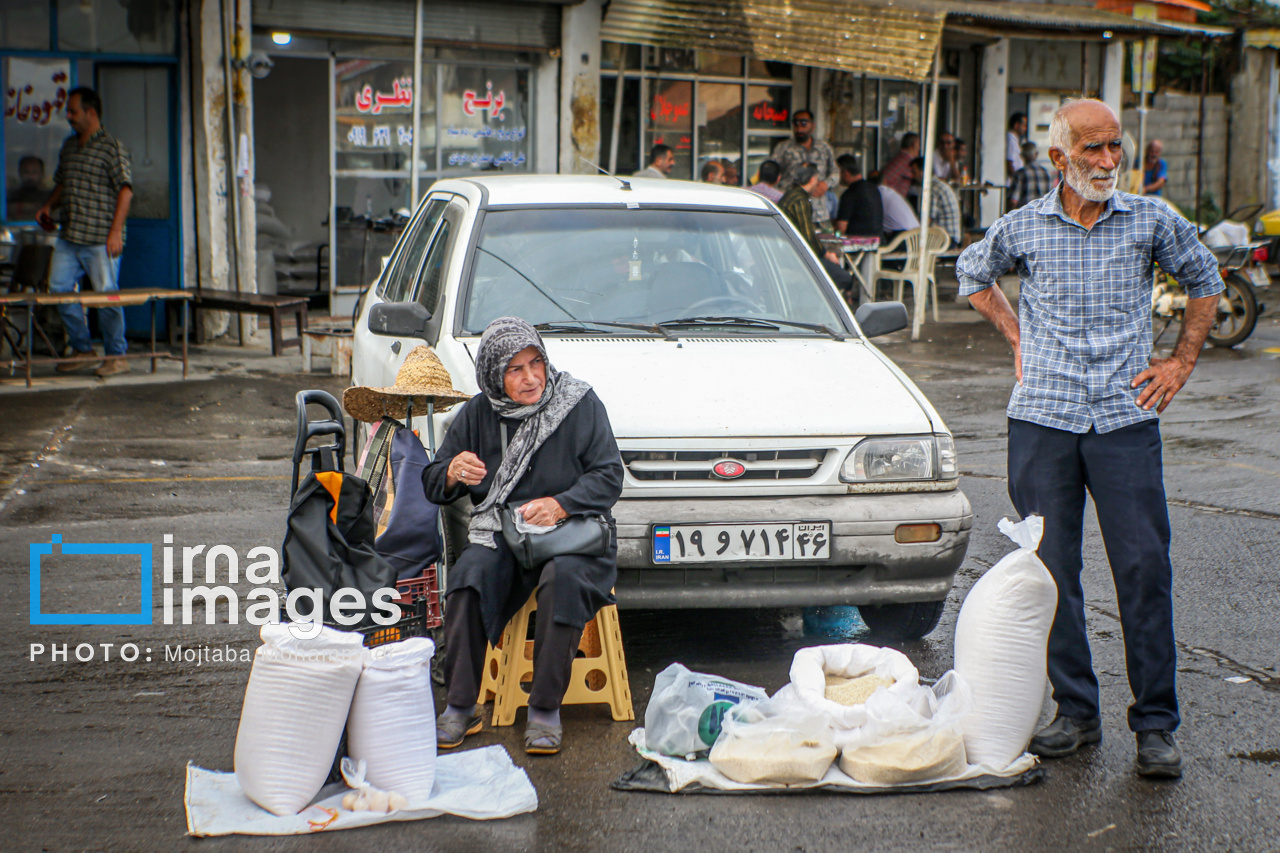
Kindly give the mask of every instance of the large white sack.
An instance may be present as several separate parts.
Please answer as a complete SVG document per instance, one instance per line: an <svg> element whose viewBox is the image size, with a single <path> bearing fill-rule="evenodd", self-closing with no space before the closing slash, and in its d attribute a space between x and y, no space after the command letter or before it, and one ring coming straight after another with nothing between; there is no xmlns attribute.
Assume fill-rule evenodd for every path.
<svg viewBox="0 0 1280 853"><path fill-rule="evenodd" d="M1043 534L1043 519L1037 515L1015 524L1006 518L999 521L999 529L1020 547L1004 557L971 588L961 608L955 632L954 669L971 689L972 707L962 726L968 762L1000 771L1025 752L1040 713L1047 679L1047 642L1056 611L1057 591L1053 578L1035 553Z"/></svg>
<svg viewBox="0 0 1280 853"><path fill-rule="evenodd" d="M365 780L374 787L406 796L411 807L430 798L434 782L436 754L435 715L431 681L431 662L435 645L426 637L414 637L406 640L377 647L368 654L352 701L347 724L348 752L353 760L366 762Z"/></svg>
<svg viewBox="0 0 1280 853"><path fill-rule="evenodd" d="M236 779L244 793L259 806L276 815L292 815L306 807L323 786L331 768L365 656L362 635L323 627L317 636L304 640L294 637L288 624L267 624L261 630L262 645L257 650L246 691L236 741L234 761Z"/></svg>
<svg viewBox="0 0 1280 853"><path fill-rule="evenodd" d="M834 743L838 748L843 746L852 732L867 722L866 705L843 705L825 697L827 675L849 678L876 675L891 679L894 685L884 689L907 698L918 686L918 671L906 656L897 650L866 644L846 644L802 648L794 654L790 672L790 683L777 694L784 698L793 697L806 707L826 718L832 728Z"/></svg>

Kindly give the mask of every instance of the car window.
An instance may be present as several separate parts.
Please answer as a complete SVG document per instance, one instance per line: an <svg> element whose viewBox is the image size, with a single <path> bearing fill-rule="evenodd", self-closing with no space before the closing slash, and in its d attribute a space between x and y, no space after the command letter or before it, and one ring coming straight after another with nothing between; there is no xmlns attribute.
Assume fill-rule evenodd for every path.
<svg viewBox="0 0 1280 853"><path fill-rule="evenodd" d="M387 302L401 302L410 300L422 257L429 245L437 224L448 204L448 199L430 199L420 213L411 224L409 232L402 240L378 291L379 296Z"/></svg>
<svg viewBox="0 0 1280 853"><path fill-rule="evenodd" d="M443 276L449 253L451 233L454 229L450 217L446 215L439 226L426 259L422 265L419 283L416 292L416 300L434 313L438 302Z"/></svg>
<svg viewBox="0 0 1280 853"><path fill-rule="evenodd" d="M828 291L831 286L814 273L777 217L717 211L546 208L489 211L478 244L471 285L465 292L461 313L463 331L478 334L493 318L513 314L534 323L610 322L648 324L698 316L728 316L824 325L834 330L845 330ZM770 334L814 334L798 327L735 328L739 332L766 331Z"/></svg>

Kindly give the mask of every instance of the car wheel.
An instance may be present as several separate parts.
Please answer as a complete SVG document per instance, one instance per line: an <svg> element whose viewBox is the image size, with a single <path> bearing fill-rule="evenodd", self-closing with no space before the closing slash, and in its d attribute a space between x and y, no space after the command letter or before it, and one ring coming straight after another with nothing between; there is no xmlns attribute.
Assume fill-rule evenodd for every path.
<svg viewBox="0 0 1280 853"><path fill-rule="evenodd" d="M872 634L882 638L894 640L918 640L929 634L938 625L945 606L945 600L859 607L859 611Z"/></svg>

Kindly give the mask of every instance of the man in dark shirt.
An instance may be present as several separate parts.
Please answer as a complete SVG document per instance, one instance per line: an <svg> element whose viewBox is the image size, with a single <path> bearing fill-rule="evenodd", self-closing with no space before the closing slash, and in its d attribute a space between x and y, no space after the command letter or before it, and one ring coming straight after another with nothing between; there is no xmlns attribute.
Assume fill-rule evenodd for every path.
<svg viewBox="0 0 1280 853"><path fill-rule="evenodd" d="M834 283L842 290L849 290L852 286L852 277L841 265L841 258L837 253L825 249L818 238L812 217L812 207L810 199L825 191L825 184L819 176L817 167L811 164L805 164L795 171L795 182L788 189L777 204L779 208L795 226Z"/></svg>
<svg viewBox="0 0 1280 853"><path fill-rule="evenodd" d="M857 157L851 154L845 154L837 158L841 182L848 187L841 196L835 224L838 231L850 236L880 237L883 232L883 204L877 187L863 177L862 170Z"/></svg>
<svg viewBox="0 0 1280 853"><path fill-rule="evenodd" d="M95 292L116 291L125 237L125 223L133 195L130 160L126 148L100 125L102 103L95 91L82 87L71 90L66 103L66 117L74 132L63 144L54 178L55 190L35 217L46 230L54 229L52 210L58 209L61 226L50 267L49 284L52 293L74 292L82 275L87 276ZM123 309L116 307L98 309L106 359L95 372L102 377L128 372ZM83 309L77 302L58 305L73 350L78 354L93 353ZM65 362L56 369L64 373L84 366L83 362Z"/></svg>

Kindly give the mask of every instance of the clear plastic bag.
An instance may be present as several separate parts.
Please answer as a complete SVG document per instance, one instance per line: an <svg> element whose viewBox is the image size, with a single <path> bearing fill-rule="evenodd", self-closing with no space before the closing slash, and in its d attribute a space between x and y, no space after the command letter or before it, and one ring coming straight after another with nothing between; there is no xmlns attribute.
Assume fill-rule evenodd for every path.
<svg viewBox="0 0 1280 853"><path fill-rule="evenodd" d="M814 713L824 716L832 728L836 746L842 746L849 735L866 722L865 704L843 704L828 697L828 676L848 679L876 675L889 682L884 689L902 696L909 696L919 687L918 672L908 658L899 651L867 644L846 644L802 648L795 653L790 670L790 683L779 692L784 698L794 698Z"/></svg>
<svg viewBox="0 0 1280 853"><path fill-rule="evenodd" d="M679 663L674 663L655 676L653 692L645 712L646 747L668 756L687 757L706 750L715 743L720 732L721 721L726 711L739 703L768 699L768 693L761 688L710 675L691 671Z"/></svg>
<svg viewBox="0 0 1280 853"><path fill-rule="evenodd" d="M776 698L735 708L725 715L720 735L710 753L711 764L725 776L740 783L802 784L820 781L824 777L838 754L826 719L800 703Z"/></svg>
<svg viewBox="0 0 1280 853"><path fill-rule="evenodd" d="M851 736L841 752L840 769L856 781L868 785L918 784L956 777L964 773L968 766L961 724L971 705L968 688L955 672L948 672L932 689L922 686L905 695L884 690L875 692L866 703L867 722Z"/></svg>

